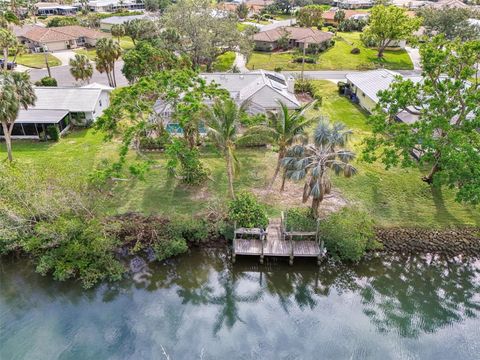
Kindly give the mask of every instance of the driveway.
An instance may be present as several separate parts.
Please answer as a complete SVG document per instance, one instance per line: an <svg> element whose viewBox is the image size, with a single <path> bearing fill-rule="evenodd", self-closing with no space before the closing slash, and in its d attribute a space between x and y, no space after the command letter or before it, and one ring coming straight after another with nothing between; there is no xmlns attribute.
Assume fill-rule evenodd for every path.
<svg viewBox="0 0 480 360"><path fill-rule="evenodd" d="M74 51L70 50L65 50L63 51L51 52L51 54L60 60L62 65L69 65L69 60L74 57L76 53Z"/></svg>
<svg viewBox="0 0 480 360"><path fill-rule="evenodd" d="M51 70L52 76L57 80L58 86L78 86L82 84L77 83L73 77L70 73L70 68L67 64L62 66L52 67ZM115 63L115 69L117 84L117 86L123 86L128 85L128 82L121 72L121 68L123 67L123 61L120 60ZM26 71L28 71L33 82L39 80L43 77L48 76L48 73L46 69L30 69ZM101 74L94 67L94 72L90 83L96 82L108 86L108 82L107 77L105 73Z"/></svg>
<svg viewBox="0 0 480 360"><path fill-rule="evenodd" d="M420 55L419 50L418 48L414 48L407 46L406 45L405 49L410 57L412 62L414 66L414 70L421 70L421 59Z"/></svg>

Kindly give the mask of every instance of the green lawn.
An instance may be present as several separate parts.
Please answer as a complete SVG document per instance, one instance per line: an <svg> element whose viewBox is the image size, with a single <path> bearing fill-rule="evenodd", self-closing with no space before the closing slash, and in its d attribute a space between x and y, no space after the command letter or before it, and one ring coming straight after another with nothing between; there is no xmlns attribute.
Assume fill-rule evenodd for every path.
<svg viewBox="0 0 480 360"><path fill-rule="evenodd" d="M45 55L42 53L30 53L26 54L22 54L17 56L16 60L17 64L32 68L46 68L45 59ZM47 56L49 66L52 67L61 65L61 61L50 53L48 53ZM9 57L10 61L14 57Z"/></svg>
<svg viewBox="0 0 480 360"><path fill-rule="evenodd" d="M471 207L454 202L454 191L446 189L433 189L420 180L421 174L418 169L392 169L387 171L379 164L368 164L357 161L358 175L350 179L332 177L333 184L347 200L372 213L378 224L384 226L398 226L443 227L466 224L480 226L480 211ZM223 158L214 150L205 147L201 152L203 161L210 171L210 180L201 188L187 188L168 176L165 167L165 156L160 153L147 153L149 157L157 161L156 165L146 176L144 180L132 179L118 182L111 190L112 195L106 207L109 214L136 211L145 213L184 214L193 214L209 206L214 207L215 201L225 201L227 197L227 180ZM57 143L47 142L15 141L13 145L14 157L18 163L37 168L65 181L85 181L89 173L104 159L116 159L118 142L103 143L101 133L90 130L72 132ZM344 121L354 132L352 147L358 153L361 149L361 141L371 131L366 123L367 115L345 98L338 95L335 84L325 81L314 82L323 97L323 105L314 114L327 116L333 121ZM240 169L235 180L235 190L263 190L272 175L276 157L275 151L261 149L239 149L237 154L240 162ZM268 196L266 202L271 213L276 215L287 206ZM298 190L298 197L287 192L281 198L291 197L291 206L301 206L301 184L289 186ZM6 157L4 144L0 144L0 161Z"/></svg>
<svg viewBox="0 0 480 360"><path fill-rule="evenodd" d="M77 49L73 51L76 53L85 55L92 61L94 61L96 57L96 51L93 47L92 49Z"/></svg>
<svg viewBox="0 0 480 360"><path fill-rule="evenodd" d="M124 37L120 37L120 45L122 49L127 50L133 48L134 46L133 42L131 38L127 36L122 36Z"/></svg>
<svg viewBox="0 0 480 360"><path fill-rule="evenodd" d="M213 64L213 69L214 71L225 72L231 69L235 60L236 56L235 52L231 51L229 51L219 56Z"/></svg>
<svg viewBox="0 0 480 360"><path fill-rule="evenodd" d="M316 56L316 64L305 64L305 70L360 70L373 69L382 67L393 70L408 69L413 69L413 65L409 56L405 50L389 50L385 51L384 58L380 60L376 57L377 51L371 48L366 48L360 40L360 33L355 32L351 33L337 33L335 40L335 45L326 51ZM282 70L302 70L302 63L293 63L293 59L302 55L298 51L293 50L285 52L253 52L249 59L247 66L250 69L260 69L273 70L276 68L282 68ZM350 53L351 50L356 47L360 49L360 53L356 55Z"/></svg>
<svg viewBox="0 0 480 360"><path fill-rule="evenodd" d="M361 207L372 213L378 224L385 226L403 226L444 227L452 225L466 224L480 226L480 211L472 207L460 204L454 201L454 191L445 188L439 189L434 189L421 180L421 172L417 169L401 169L397 168L385 170L380 163L369 164L357 161L356 165L359 171L358 175L349 179L338 177L333 179L334 186L339 188L344 196L350 201L356 203ZM358 154L361 150L361 141L370 131L366 121L367 115L358 107L351 104L349 100L338 95L336 85L328 81L314 81L324 97L322 106L318 113L328 116L332 121L342 121L354 130L353 147Z"/></svg>

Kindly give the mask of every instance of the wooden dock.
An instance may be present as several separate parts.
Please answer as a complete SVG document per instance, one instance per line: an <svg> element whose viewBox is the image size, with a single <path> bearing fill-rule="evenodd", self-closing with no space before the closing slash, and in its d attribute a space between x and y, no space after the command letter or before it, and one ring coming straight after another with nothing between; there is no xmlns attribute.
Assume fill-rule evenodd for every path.
<svg viewBox="0 0 480 360"><path fill-rule="evenodd" d="M236 256L259 256L262 264L265 257L288 257L291 265L295 257L316 257L319 263L324 254L323 243L318 240L318 232L286 232L283 216L279 219L271 219L266 231L256 228L247 229L245 228L235 228L232 258L235 263ZM304 237L315 238L315 240L303 240Z"/></svg>

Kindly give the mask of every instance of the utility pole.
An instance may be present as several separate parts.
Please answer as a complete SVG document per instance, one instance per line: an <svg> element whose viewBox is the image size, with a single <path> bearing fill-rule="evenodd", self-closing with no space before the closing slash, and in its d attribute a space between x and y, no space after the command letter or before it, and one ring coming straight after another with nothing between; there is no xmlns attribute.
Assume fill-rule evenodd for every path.
<svg viewBox="0 0 480 360"><path fill-rule="evenodd" d="M47 66L48 75L51 79L52 76L51 75L51 72L48 61L48 48L45 44L43 47L43 49L45 60L46 68Z"/></svg>
<svg viewBox="0 0 480 360"><path fill-rule="evenodd" d="M304 41L303 46L303 51L302 62L301 79L303 83L304 77L304 71L305 59L306 51L305 44L306 44Z"/></svg>

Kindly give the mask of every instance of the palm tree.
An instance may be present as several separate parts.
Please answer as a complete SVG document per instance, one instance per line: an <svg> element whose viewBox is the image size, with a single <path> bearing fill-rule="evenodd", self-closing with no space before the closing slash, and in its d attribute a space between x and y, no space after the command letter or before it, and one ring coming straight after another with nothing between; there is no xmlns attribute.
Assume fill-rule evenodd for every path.
<svg viewBox="0 0 480 360"><path fill-rule="evenodd" d="M70 68L70 72L77 82L79 80L89 82L93 74L93 67L89 60L88 56L81 54L75 54L75 57L69 61Z"/></svg>
<svg viewBox="0 0 480 360"><path fill-rule="evenodd" d="M3 70L7 72L8 58L8 54L9 48L16 46L17 42L15 35L10 31L8 29L0 28L0 48L3 49Z"/></svg>
<svg viewBox="0 0 480 360"><path fill-rule="evenodd" d="M303 198L304 203L312 196L312 203L311 207L313 216L318 217L318 208L325 195L330 193L331 189L331 183L329 172L333 170L336 175L342 174L346 177L350 177L358 172L349 162L355 158L355 154L351 151L344 149L348 142L352 132L346 128L344 124L337 122L332 125L328 120L321 119L316 128L314 134L314 144L298 144L291 147L283 161L287 178L297 181L302 179L306 179L304 187Z"/></svg>
<svg viewBox="0 0 480 360"><path fill-rule="evenodd" d="M289 111L288 107L283 102L279 102L280 108L280 112L270 112L268 115L269 119L266 125L262 125L254 126L248 129L244 136L249 136L253 137L260 136L269 143L278 146L278 156L277 165L272 179L269 186L269 190L273 186L281 167L282 161L286 154L288 147L298 142L304 142L307 138L304 133L305 128L312 124L315 118L306 118L305 113L311 106L306 106L297 111ZM280 191L284 191L285 179L285 172L284 172Z"/></svg>
<svg viewBox="0 0 480 360"><path fill-rule="evenodd" d="M239 138L238 130L240 119L245 111L246 103L238 107L234 100L229 98L224 100L216 100L214 104L209 107L205 112L206 124L208 131L208 135L217 148L221 151L225 159L230 196L233 198L235 197L233 185L233 180L235 169L238 165L238 160L236 159L235 152L236 145Z"/></svg>
<svg viewBox="0 0 480 360"><path fill-rule="evenodd" d="M11 141L11 136L15 121L22 106L25 110L30 105L34 105L36 98L34 90L28 74L26 73L13 72L9 73L4 72L0 76L0 119L5 139L9 162L13 161Z"/></svg>
<svg viewBox="0 0 480 360"><path fill-rule="evenodd" d="M120 37L124 36L125 34L125 27L121 24L114 24L111 28L111 32L112 36L117 37L118 43L120 43Z"/></svg>
<svg viewBox="0 0 480 360"><path fill-rule="evenodd" d="M122 53L122 50L119 44L110 38L102 38L97 41L96 46L96 66L97 70L101 73L106 72L110 87L116 87L115 68L115 61L119 59Z"/></svg>

